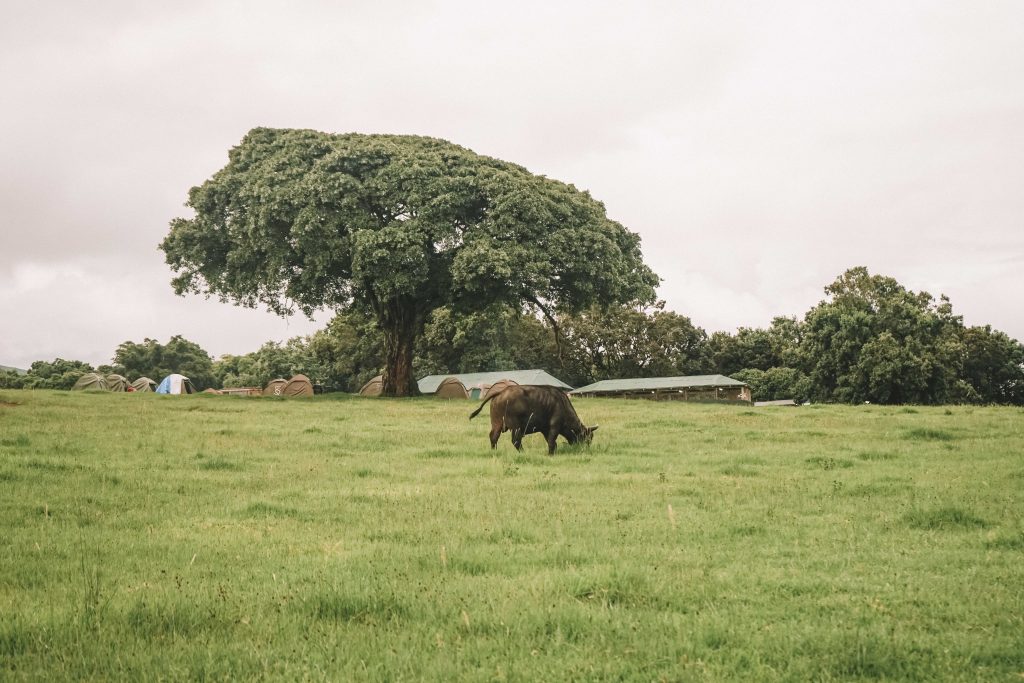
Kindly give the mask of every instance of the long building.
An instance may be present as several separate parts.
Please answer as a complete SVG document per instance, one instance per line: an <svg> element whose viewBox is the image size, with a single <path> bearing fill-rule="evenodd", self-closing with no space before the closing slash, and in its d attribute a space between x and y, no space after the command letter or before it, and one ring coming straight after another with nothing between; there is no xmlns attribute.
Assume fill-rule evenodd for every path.
<svg viewBox="0 0 1024 683"><path fill-rule="evenodd" d="M751 402L751 391L748 385L740 381L721 375L701 375L697 376L662 377L604 380L582 387L570 392L571 396L635 398L654 400L711 401Z"/></svg>
<svg viewBox="0 0 1024 683"><path fill-rule="evenodd" d="M418 388L422 394L435 394L448 380L453 378L462 384L468 398L473 399L484 398L492 386L509 384L532 385L544 385L557 387L567 391L571 390L570 386L541 369L531 369L527 370L512 370L488 372L450 374L425 376L418 381ZM454 393L445 397L455 397ZM448 385L454 384L448 381Z"/></svg>

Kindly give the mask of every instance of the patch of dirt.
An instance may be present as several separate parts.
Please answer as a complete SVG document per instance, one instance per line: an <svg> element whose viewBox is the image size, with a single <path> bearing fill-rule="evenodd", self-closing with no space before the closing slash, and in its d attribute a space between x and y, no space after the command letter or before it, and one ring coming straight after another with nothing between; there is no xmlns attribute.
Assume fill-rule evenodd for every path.
<svg viewBox="0 0 1024 683"><path fill-rule="evenodd" d="M0 408L9 407L13 407L21 405L19 403L11 402L0 400Z"/></svg>

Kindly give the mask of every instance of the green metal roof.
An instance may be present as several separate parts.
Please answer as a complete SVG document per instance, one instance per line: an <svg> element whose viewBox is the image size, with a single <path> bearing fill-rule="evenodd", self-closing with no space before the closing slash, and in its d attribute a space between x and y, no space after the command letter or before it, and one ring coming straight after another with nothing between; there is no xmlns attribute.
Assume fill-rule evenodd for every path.
<svg viewBox="0 0 1024 683"><path fill-rule="evenodd" d="M693 376L642 378L607 380L600 381L574 390L572 394L583 394L611 392L669 390L674 389L728 387L746 386L745 383L722 375L701 375Z"/></svg>
<svg viewBox="0 0 1024 683"><path fill-rule="evenodd" d="M571 387L541 369L532 369L528 370L515 370L488 372L432 375L424 377L417 382L420 392L426 394L435 393L441 382L448 377L457 377L468 390L477 387L489 386L500 380L508 379L522 385L543 385L559 387L569 391Z"/></svg>

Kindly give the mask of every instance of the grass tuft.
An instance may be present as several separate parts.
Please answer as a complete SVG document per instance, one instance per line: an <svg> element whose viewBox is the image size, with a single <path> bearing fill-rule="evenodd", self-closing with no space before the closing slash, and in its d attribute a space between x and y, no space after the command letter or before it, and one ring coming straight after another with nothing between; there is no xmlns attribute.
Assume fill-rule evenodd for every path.
<svg viewBox="0 0 1024 683"><path fill-rule="evenodd" d="M242 465L236 462L223 457L213 457L208 459L202 454L197 454L195 459L199 459L198 468L202 470L213 471L239 471L243 469Z"/></svg>
<svg viewBox="0 0 1024 683"><path fill-rule="evenodd" d="M894 460L898 458L898 456L891 452L865 451L861 451L856 456L858 459L866 461L883 461Z"/></svg>
<svg viewBox="0 0 1024 683"><path fill-rule="evenodd" d="M756 469L737 464L731 464L719 470L721 474L732 477L755 477L761 473Z"/></svg>
<svg viewBox="0 0 1024 683"><path fill-rule="evenodd" d="M36 642L35 634L18 619L13 619L7 623L0 624L0 660L16 657L33 649ZM0 665L0 673L4 669Z"/></svg>
<svg viewBox="0 0 1024 683"><path fill-rule="evenodd" d="M815 456L804 461L810 464L815 468L819 468L825 470L830 470L838 468L849 468L854 466L853 461L847 459L839 458L839 459L831 457Z"/></svg>
<svg viewBox="0 0 1024 683"><path fill-rule="evenodd" d="M309 603L308 612L313 618L324 621L347 622L366 624L375 624L398 621L405 617L408 611L404 605L392 597L342 593L337 591L312 598Z"/></svg>
<svg viewBox="0 0 1024 683"><path fill-rule="evenodd" d="M930 530L947 530L981 528L985 528L990 525L987 521L969 512L957 507L943 507L932 510L913 510L905 515L905 520L912 528Z"/></svg>
<svg viewBox="0 0 1024 683"><path fill-rule="evenodd" d="M605 608L641 608L645 607L663 609L670 607L653 589L648 578L640 573L615 571L609 573L578 578L574 583L570 592L572 597L583 604Z"/></svg>
<svg viewBox="0 0 1024 683"><path fill-rule="evenodd" d="M986 548L990 549L1003 550L1024 551L1024 530L1012 534L999 536L986 542Z"/></svg>
<svg viewBox="0 0 1024 683"><path fill-rule="evenodd" d="M250 504L243 510L242 515L246 517L254 517L299 518L301 515L297 509L259 501Z"/></svg>
<svg viewBox="0 0 1024 683"><path fill-rule="evenodd" d="M910 429L904 433L904 438L909 440L928 441L951 441L955 439L955 435L948 431L939 429L931 428L921 427Z"/></svg>
<svg viewBox="0 0 1024 683"><path fill-rule="evenodd" d="M196 609L191 605L179 603L167 604L150 604L141 599L131 607L125 616L125 622L132 632L147 640L170 639L188 639L194 637L210 627L216 620L213 614Z"/></svg>

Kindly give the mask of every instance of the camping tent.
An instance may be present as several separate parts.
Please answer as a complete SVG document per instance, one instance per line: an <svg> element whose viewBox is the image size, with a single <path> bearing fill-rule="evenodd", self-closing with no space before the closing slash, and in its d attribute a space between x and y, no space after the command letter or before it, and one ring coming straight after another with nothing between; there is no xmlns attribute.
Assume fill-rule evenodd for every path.
<svg viewBox="0 0 1024 683"><path fill-rule="evenodd" d="M140 377L131 383L131 385L134 389L135 392L153 392L158 384L155 381L147 377Z"/></svg>
<svg viewBox="0 0 1024 683"><path fill-rule="evenodd" d="M190 380L182 375L178 374L171 374L163 379L155 391L159 394L191 394L196 392Z"/></svg>
<svg viewBox="0 0 1024 683"><path fill-rule="evenodd" d="M279 378L270 381L263 390L263 396L281 396L285 386L287 384L287 380Z"/></svg>
<svg viewBox="0 0 1024 683"><path fill-rule="evenodd" d="M383 386L382 375L378 375L365 383L358 393L362 396L380 396L383 391Z"/></svg>
<svg viewBox="0 0 1024 683"><path fill-rule="evenodd" d="M284 386L281 393L284 396L292 397L303 396L313 396L314 392L312 384L308 378L304 374L299 374L292 377Z"/></svg>
<svg viewBox="0 0 1024 683"><path fill-rule="evenodd" d="M469 392L460 380L456 377L448 377L439 384L434 396L437 398L454 399L454 398L465 399L469 399Z"/></svg>
<svg viewBox="0 0 1024 683"><path fill-rule="evenodd" d="M72 388L74 390L104 391L108 389L107 379L102 375L92 372L83 374Z"/></svg>
<svg viewBox="0 0 1024 683"><path fill-rule="evenodd" d="M123 392L127 391L130 385L126 377L118 374L109 374L105 377L108 390L114 392Z"/></svg>

